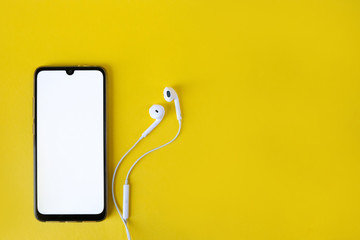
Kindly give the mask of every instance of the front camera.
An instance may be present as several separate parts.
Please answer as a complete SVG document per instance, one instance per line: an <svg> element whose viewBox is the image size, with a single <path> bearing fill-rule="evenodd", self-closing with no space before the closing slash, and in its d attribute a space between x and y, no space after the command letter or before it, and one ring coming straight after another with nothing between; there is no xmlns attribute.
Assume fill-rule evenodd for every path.
<svg viewBox="0 0 360 240"><path fill-rule="evenodd" d="M66 72L68 75L72 75L74 72L74 70L72 69L67 69Z"/></svg>

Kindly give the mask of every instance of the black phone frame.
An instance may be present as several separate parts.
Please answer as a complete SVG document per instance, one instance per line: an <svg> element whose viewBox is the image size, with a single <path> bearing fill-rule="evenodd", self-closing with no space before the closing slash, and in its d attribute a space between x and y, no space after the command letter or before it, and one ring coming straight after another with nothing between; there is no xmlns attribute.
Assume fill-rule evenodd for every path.
<svg viewBox="0 0 360 240"><path fill-rule="evenodd" d="M34 86L33 109L33 134L34 170L34 213L36 218L40 221L58 221L62 222L69 221L101 221L106 218L107 208L107 131L106 124L107 120L106 99L106 73L104 68L97 66L49 66L45 67L40 67L36 69L34 76ZM37 202L37 78L38 74L42 71L51 71L53 70L73 71L80 70L97 70L101 72L103 76L103 124L104 152L104 208L102 212L98 214L43 214L38 211Z"/></svg>

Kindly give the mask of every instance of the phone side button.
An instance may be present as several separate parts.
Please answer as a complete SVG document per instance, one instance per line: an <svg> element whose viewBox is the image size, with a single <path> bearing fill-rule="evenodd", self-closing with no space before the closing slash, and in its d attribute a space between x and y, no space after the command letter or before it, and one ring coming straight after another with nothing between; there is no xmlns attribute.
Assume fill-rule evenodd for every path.
<svg viewBox="0 0 360 240"><path fill-rule="evenodd" d="M34 120L34 97L32 97L32 117Z"/></svg>

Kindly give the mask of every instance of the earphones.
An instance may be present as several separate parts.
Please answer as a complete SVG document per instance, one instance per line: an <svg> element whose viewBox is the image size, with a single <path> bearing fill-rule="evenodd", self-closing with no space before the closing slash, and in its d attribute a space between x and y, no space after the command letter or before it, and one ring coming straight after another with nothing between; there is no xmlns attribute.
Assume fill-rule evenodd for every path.
<svg viewBox="0 0 360 240"><path fill-rule="evenodd" d="M160 105L152 105L149 110L150 117L156 120L143 132L141 136L135 143L123 156L119 161L114 171L112 182L112 195L113 201L122 221L123 221L127 235L128 240L131 240L130 232L127 226L127 220L129 217L129 199L130 187L128 181L130 174L132 170L139 161L144 157L150 153L159 149L173 142L178 136L180 132L181 128L181 121L182 119L178 95L174 89L170 87L166 87L163 92L165 100L168 102L174 101L177 119L179 124L179 128L177 133L173 139L168 142L145 153L140 157L136 160L129 170L126 177L125 182L123 186L123 214L121 214L120 210L116 202L114 190L114 184L116 175L118 168L123 160L130 151L144 138L154 129L159 125L163 118L165 114L165 109Z"/></svg>

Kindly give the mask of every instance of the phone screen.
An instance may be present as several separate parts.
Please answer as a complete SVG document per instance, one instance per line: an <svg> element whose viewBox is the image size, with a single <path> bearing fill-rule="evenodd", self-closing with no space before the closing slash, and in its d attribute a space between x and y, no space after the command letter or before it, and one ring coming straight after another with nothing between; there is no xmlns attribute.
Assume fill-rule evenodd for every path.
<svg viewBox="0 0 360 240"><path fill-rule="evenodd" d="M35 79L35 137L36 207L39 215L96 215L104 213L105 207L105 73L100 69L88 69L84 67L70 71L63 69L41 69L37 71Z"/></svg>

